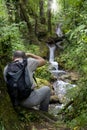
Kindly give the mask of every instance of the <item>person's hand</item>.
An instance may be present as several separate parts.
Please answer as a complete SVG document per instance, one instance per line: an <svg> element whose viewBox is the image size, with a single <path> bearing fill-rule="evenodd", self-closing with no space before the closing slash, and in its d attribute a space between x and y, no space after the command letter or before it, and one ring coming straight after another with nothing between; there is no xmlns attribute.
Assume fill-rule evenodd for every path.
<svg viewBox="0 0 87 130"><path fill-rule="evenodd" d="M32 55L31 53L26 53L27 58L28 57Z"/></svg>

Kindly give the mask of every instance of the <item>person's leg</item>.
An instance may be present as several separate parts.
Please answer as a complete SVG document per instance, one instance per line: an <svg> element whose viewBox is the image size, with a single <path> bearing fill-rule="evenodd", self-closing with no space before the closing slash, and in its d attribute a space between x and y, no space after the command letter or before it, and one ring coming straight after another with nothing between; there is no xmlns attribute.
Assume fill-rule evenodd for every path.
<svg viewBox="0 0 87 130"><path fill-rule="evenodd" d="M50 96L50 92L51 94L50 89L50 88L46 86L39 90L40 94L41 92L41 100L39 109L43 111L48 111L49 104Z"/></svg>
<svg viewBox="0 0 87 130"><path fill-rule="evenodd" d="M42 87L39 89L32 91L32 92L28 98L20 104L23 106L29 108L39 105L40 105L40 110L44 111L48 111L49 102L50 98L50 88L47 86L43 86L45 87Z"/></svg>

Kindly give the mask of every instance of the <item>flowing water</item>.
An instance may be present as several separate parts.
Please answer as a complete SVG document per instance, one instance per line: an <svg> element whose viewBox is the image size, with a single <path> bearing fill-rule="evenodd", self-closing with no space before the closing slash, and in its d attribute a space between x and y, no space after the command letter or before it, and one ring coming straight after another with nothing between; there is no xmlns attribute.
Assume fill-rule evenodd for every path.
<svg viewBox="0 0 87 130"><path fill-rule="evenodd" d="M61 24L62 26L61 22L60 24L58 24L56 31L56 35L57 33L58 37L62 37L63 35L63 34L61 30Z"/></svg>
<svg viewBox="0 0 87 130"><path fill-rule="evenodd" d="M76 86L76 85L68 83L69 82L65 82L61 80L59 80L59 78L61 75L65 75L68 73L63 70L59 70L58 64L55 60L54 62L55 54L55 52L56 46L53 44L49 45L48 44L50 54L49 55L49 63L50 63L49 67L49 71L55 76L56 76L57 80L53 83L53 87L54 89L55 95L57 95L60 102L60 104L56 104L54 107L53 105L54 109L52 109L52 113L54 113L56 115L60 110L61 109L63 108L65 104L69 101L69 97L68 99L65 95L67 94L67 90L68 90Z"/></svg>

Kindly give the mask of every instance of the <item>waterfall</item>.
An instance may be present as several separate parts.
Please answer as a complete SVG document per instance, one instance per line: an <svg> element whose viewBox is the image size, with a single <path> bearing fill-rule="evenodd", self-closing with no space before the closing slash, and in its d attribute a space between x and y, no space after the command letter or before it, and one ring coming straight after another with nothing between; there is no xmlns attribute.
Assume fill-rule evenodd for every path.
<svg viewBox="0 0 87 130"><path fill-rule="evenodd" d="M70 99L67 94L67 97L66 95L69 89L74 88L76 85L71 84L63 81L61 80L61 76L63 76L68 73L64 72L66 71L60 70L59 71L58 64L59 63L54 60L55 56L54 53L55 55L55 51L56 47L55 44L50 44L52 45L47 44L47 45L49 49L49 53L50 51L49 56L49 60L50 66L51 66L49 70L53 75L57 77L57 79L53 84L54 91L56 96L57 94L60 104L56 104L56 105L52 112L53 113L56 115L70 100Z"/></svg>
<svg viewBox="0 0 87 130"><path fill-rule="evenodd" d="M54 62L54 54L56 47L54 44L53 46L49 46L50 55L49 56L49 62L51 62L49 63Z"/></svg>
<svg viewBox="0 0 87 130"><path fill-rule="evenodd" d="M59 23L61 24L58 24L56 31L56 33L58 37L62 37L63 35L63 34L61 30L61 25L63 24Z"/></svg>
<svg viewBox="0 0 87 130"><path fill-rule="evenodd" d="M56 47L54 44L50 44L52 45L48 45L49 49L49 53L50 51L49 56L49 62L54 69L57 70L58 70L58 64L55 60L54 62L54 55Z"/></svg>
<svg viewBox="0 0 87 130"><path fill-rule="evenodd" d="M58 75L63 74L65 74L65 71L61 70L58 69L58 62L54 61L55 53L56 48L55 44L50 44L52 45L47 44L47 45L49 49L49 53L50 51L49 56L49 62L51 67L50 68L52 69L50 69L53 74L58 77Z"/></svg>

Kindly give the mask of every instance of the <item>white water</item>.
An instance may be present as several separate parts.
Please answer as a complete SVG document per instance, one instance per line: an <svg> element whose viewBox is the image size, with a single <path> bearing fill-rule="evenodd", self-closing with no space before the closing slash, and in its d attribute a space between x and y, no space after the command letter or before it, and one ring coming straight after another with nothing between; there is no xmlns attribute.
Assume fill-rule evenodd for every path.
<svg viewBox="0 0 87 130"><path fill-rule="evenodd" d="M53 67L55 71L56 70L57 72L58 68L58 63L54 61L54 55L56 47L54 44L50 44L52 45L48 45L49 51L50 52L49 55L49 62L51 66L51 70Z"/></svg>
<svg viewBox="0 0 87 130"><path fill-rule="evenodd" d="M61 80L58 80L58 78L61 74L62 75L66 74L66 72L62 70L59 70L58 65L59 64L55 61L54 60L55 55L54 57L54 55L56 47L55 45L50 45L52 46L48 45L50 53L49 56L49 62L51 66L50 69L49 69L52 74L57 77L57 81L53 84L53 86L55 94L56 95L58 96L59 100L61 103L62 104L57 104L57 105L54 110L54 112L55 110L58 114L59 109L62 109L64 106L69 100L69 98L66 98L66 96L67 90L68 90L76 86L77 85L73 85L69 83L67 83ZM54 113L56 114L55 112Z"/></svg>
<svg viewBox="0 0 87 130"><path fill-rule="evenodd" d="M50 53L49 58L49 62L51 62L49 63L54 62L54 54L56 47L55 45L48 45Z"/></svg>
<svg viewBox="0 0 87 130"><path fill-rule="evenodd" d="M54 90L56 95L58 95L58 97L61 103L66 104L70 99L66 97L67 91L72 88L76 86L76 85L65 82L61 80L57 80L53 85Z"/></svg>
<svg viewBox="0 0 87 130"><path fill-rule="evenodd" d="M62 37L63 35L63 34L61 30L61 24L58 24L58 26L56 30L56 33L58 37Z"/></svg>
<svg viewBox="0 0 87 130"><path fill-rule="evenodd" d="M50 52L49 55L49 59L50 67L49 68L51 73L52 73L56 76L58 77L58 75L63 74L67 73L66 72L62 70L59 70L58 67L58 62L54 61L55 53L56 46L53 44L52 45L48 45L49 51Z"/></svg>

